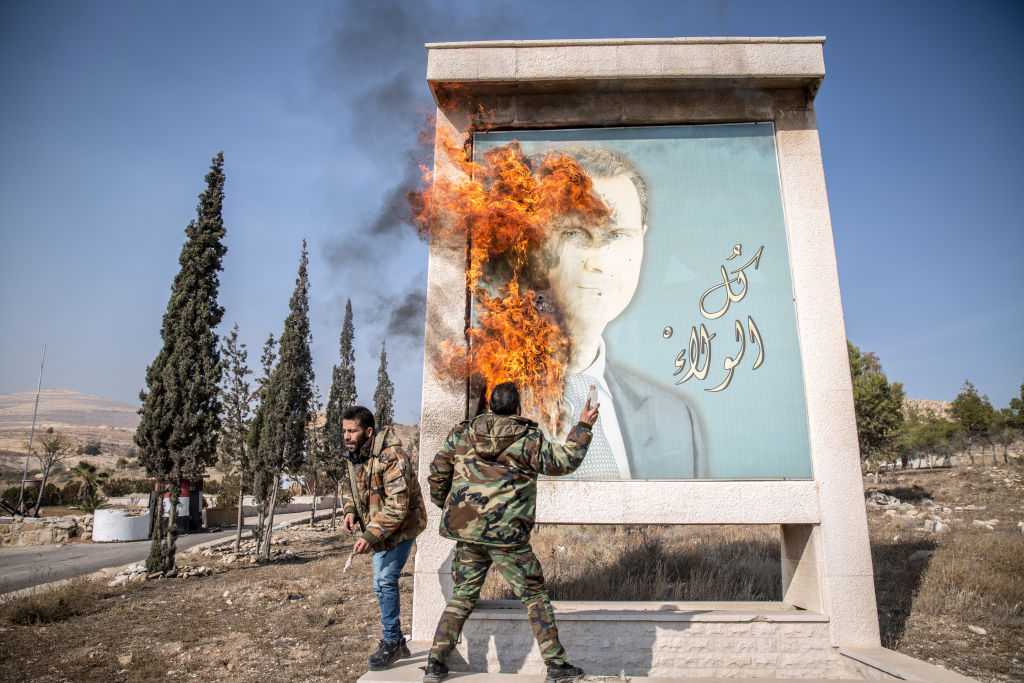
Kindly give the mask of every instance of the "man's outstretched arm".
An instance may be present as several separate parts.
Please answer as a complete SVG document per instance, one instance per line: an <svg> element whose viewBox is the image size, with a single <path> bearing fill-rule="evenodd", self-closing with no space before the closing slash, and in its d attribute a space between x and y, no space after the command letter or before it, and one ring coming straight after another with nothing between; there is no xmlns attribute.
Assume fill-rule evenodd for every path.
<svg viewBox="0 0 1024 683"><path fill-rule="evenodd" d="M591 407L589 396L577 424L571 429L564 445L550 442L540 435L537 437L540 441L531 459L532 468L539 473L550 476L558 476L568 474L576 470L582 463L592 438L592 425L597 421L600 404Z"/></svg>

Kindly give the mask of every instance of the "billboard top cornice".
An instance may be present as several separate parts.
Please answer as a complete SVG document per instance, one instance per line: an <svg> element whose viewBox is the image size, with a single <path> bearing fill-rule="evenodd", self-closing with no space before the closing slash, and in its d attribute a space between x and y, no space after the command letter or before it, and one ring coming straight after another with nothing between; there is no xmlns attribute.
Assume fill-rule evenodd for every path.
<svg viewBox="0 0 1024 683"><path fill-rule="evenodd" d="M457 42L425 43L425 49L438 49L485 48L504 47L537 47L582 46L688 44L781 44L825 44L826 36L766 37L735 37L692 36L694 37L607 39L576 39L530 40L467 41Z"/></svg>
<svg viewBox="0 0 1024 683"><path fill-rule="evenodd" d="M812 99L825 75L823 52L824 36L784 38L719 37L607 40L506 41L427 44L427 79L438 103L443 99L438 92L457 85L466 95L475 92L488 94L571 91L581 88L622 90L715 88L721 85L766 90L793 88L804 89Z"/></svg>

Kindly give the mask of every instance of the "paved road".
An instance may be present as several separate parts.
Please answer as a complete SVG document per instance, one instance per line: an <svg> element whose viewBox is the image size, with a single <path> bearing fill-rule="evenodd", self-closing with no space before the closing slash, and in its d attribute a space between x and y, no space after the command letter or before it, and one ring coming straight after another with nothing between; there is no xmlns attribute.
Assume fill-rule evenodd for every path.
<svg viewBox="0 0 1024 683"><path fill-rule="evenodd" d="M58 580L145 560L149 553L150 541L142 541L115 543L75 543L59 547L50 545L0 548L0 594ZM232 528L220 532L180 535L177 540L177 547L179 551L213 540L234 538L236 530ZM275 515L275 527L297 521L309 521L309 511ZM249 529L256 523L256 517L247 518L243 529Z"/></svg>

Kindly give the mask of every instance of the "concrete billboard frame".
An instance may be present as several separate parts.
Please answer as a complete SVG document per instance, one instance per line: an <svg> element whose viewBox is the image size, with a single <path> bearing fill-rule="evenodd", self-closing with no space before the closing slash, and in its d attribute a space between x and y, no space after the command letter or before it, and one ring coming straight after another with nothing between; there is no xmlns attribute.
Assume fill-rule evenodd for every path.
<svg viewBox="0 0 1024 683"><path fill-rule="evenodd" d="M757 122L773 122L785 214L803 371L813 480L541 481L538 485L538 522L622 524L768 524L780 526L784 604L821 616L831 649L853 646L879 647L879 634L851 384L834 246L813 100L825 75L822 37L801 38L696 38L633 40L533 41L427 44L427 79L437 104L437 129L462 140L481 127L501 130ZM419 471L424 490L430 461L453 425L469 416L468 384L437 375L433 364L443 340L463 337L469 311L465 287L466 244L435 239L430 245ZM428 531L419 537L414 578L413 641L429 641L452 585L447 571L453 543L436 535L439 511L430 505ZM435 158L437 173L456 173L438 152Z"/></svg>

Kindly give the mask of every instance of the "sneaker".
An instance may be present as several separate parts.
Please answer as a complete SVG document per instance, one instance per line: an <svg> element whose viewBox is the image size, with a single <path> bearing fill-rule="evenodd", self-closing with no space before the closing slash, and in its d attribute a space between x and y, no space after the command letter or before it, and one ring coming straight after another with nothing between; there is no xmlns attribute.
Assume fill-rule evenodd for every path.
<svg viewBox="0 0 1024 683"><path fill-rule="evenodd" d="M438 683L444 679L448 673L448 667L432 658L428 658L423 679L423 683Z"/></svg>
<svg viewBox="0 0 1024 683"><path fill-rule="evenodd" d="M400 658L404 656L409 656L409 651L404 639L395 641L389 641L381 639L377 650L368 660L368 666L369 670L374 671L384 670L388 668Z"/></svg>
<svg viewBox="0 0 1024 683"><path fill-rule="evenodd" d="M547 663L547 675L545 679L545 683L567 683L575 681L584 676L584 672L581 668L573 666L567 662L561 664Z"/></svg>

